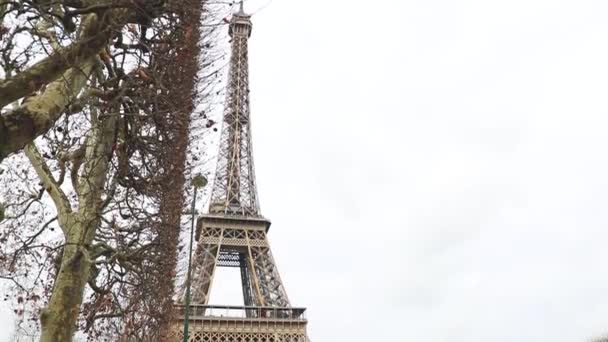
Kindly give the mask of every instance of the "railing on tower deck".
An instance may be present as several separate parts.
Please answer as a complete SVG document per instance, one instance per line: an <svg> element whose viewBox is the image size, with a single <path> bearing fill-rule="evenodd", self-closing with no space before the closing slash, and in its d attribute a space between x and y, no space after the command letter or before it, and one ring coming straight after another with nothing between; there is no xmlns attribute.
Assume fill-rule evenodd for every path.
<svg viewBox="0 0 608 342"><path fill-rule="evenodd" d="M204 319L208 318L215 319L221 318L232 319L259 319L278 320L299 321L306 322L305 312L306 308L291 308L271 307L249 306L232 306L210 305L198 305L194 304L190 306L190 312L189 316L191 320ZM175 305L176 311L178 317L183 318L185 315L185 305Z"/></svg>

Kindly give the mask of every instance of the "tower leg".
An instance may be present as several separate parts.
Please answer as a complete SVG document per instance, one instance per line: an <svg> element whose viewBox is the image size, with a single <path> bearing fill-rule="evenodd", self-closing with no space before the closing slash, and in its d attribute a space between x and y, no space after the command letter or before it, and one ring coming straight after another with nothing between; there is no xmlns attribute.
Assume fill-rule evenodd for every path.
<svg viewBox="0 0 608 342"><path fill-rule="evenodd" d="M212 228L209 228L202 232L202 240L206 241L198 246L194 262L195 267L192 272L198 276L193 279L191 290L192 292L192 303L208 305L211 286L215 270L218 260L219 252L221 247L222 235L221 230Z"/></svg>
<svg viewBox="0 0 608 342"><path fill-rule="evenodd" d="M261 246L249 246L252 264L254 269L252 273L254 274L258 284L263 305L275 307L291 307L285 290L282 284L276 265L269 247Z"/></svg>
<svg viewBox="0 0 608 342"><path fill-rule="evenodd" d="M251 279L250 267L248 265L248 255L244 252L240 252L239 255L240 272L241 272L242 287L244 303L245 306L255 306L254 297L253 293L254 289L252 288ZM255 310L246 310L246 317L255 317Z"/></svg>

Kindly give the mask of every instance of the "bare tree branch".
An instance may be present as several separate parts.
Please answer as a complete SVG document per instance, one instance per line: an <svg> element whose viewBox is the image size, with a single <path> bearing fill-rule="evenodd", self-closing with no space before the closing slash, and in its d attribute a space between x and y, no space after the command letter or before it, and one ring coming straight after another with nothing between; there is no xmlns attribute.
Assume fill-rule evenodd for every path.
<svg viewBox="0 0 608 342"><path fill-rule="evenodd" d="M66 216L72 212L68 199L63 191L57 183L44 159L38 150L34 143L33 143L26 146L25 153L29 159L46 191L48 192L54 203L60 216Z"/></svg>
<svg viewBox="0 0 608 342"><path fill-rule="evenodd" d="M106 45L114 32L126 22L126 10L114 10L106 12L102 12L101 16L96 14L90 15L84 20L82 34L78 41L63 50L58 51L32 66L27 70L23 71L8 79L0 80L0 108L5 106L29 94L38 90L43 86L56 79L69 69L94 56Z"/></svg>

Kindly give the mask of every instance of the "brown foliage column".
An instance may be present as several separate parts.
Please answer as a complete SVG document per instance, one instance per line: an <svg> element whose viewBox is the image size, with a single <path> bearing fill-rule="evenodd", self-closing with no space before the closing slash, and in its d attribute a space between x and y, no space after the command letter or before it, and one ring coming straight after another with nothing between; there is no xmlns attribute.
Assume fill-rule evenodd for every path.
<svg viewBox="0 0 608 342"><path fill-rule="evenodd" d="M188 4L181 4L179 13L182 18L184 24L177 36L176 51L172 55L163 54L159 56L159 65L166 77L172 80L171 85L167 90L165 103L170 114L165 118L171 133L169 144L165 145L163 152L165 169L170 170L167 175L167 180L163 185L160 210L162 226L159 235L162 245L166 246L165 252L167 256L172 256L161 266L164 273L174 275L176 266L177 248L179 240L179 230L182 210L184 206L184 189L186 173L185 164L189 140L188 139L192 112L194 108L194 99L196 91L196 78L199 70L198 61L198 46L202 5L200 1L184 1ZM161 283L164 300L162 304L164 313L160 325L160 332L164 339L170 328L173 304L172 297L174 290L174 276L164 278Z"/></svg>

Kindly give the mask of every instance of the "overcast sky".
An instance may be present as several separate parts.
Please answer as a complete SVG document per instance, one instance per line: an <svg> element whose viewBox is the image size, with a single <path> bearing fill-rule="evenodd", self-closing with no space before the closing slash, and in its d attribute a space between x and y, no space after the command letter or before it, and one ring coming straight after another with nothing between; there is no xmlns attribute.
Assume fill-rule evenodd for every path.
<svg viewBox="0 0 608 342"><path fill-rule="evenodd" d="M253 17L254 29L250 44L251 88L255 159L262 210L273 222L269 237L292 304L307 306L311 341L530 342L546 341L559 342L586 341L608 330L608 119L608 1L566 0L514 0L298 1L276 0ZM266 0L245 2L250 9L262 6Z"/></svg>
<svg viewBox="0 0 608 342"><path fill-rule="evenodd" d="M293 306L308 306L309 332L312 342L347 341L492 342L585 341L608 331L608 170L608 2L585 0L407 0L403 1L275 0L253 17L254 27L250 43L251 91L255 160L262 211L273 223L268 237ZM227 294L239 289L231 274L222 274L214 288ZM251 10L263 6L266 0L251 0L245 4Z"/></svg>

